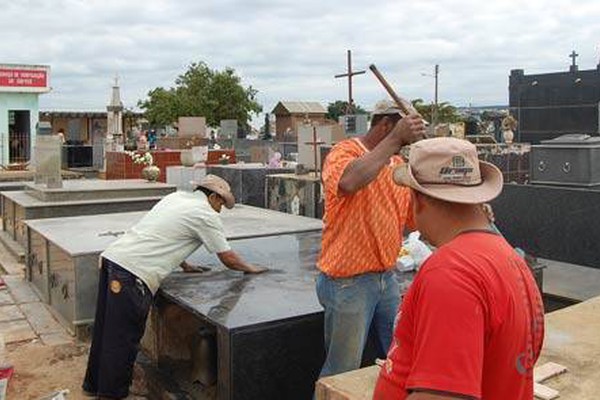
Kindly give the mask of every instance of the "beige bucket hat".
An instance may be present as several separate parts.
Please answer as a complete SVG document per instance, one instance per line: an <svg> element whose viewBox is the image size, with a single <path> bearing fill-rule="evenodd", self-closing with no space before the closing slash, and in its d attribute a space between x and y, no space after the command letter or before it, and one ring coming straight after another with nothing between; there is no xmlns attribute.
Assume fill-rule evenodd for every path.
<svg viewBox="0 0 600 400"><path fill-rule="evenodd" d="M503 177L501 172L495 165L478 160L476 146L465 140L447 137L442 137L423 140L411 145L408 163L395 168L393 178L396 184L409 187L428 196L453 203L474 204L484 203L490 201L499 195L503 186Z"/></svg>
<svg viewBox="0 0 600 400"><path fill-rule="evenodd" d="M230 185L223 179L215 175L209 174L204 177L201 181L191 181L192 187L202 187L210 190L216 193L220 196L225 200L225 206L229 209L233 208L235 204L235 198L231 191Z"/></svg>

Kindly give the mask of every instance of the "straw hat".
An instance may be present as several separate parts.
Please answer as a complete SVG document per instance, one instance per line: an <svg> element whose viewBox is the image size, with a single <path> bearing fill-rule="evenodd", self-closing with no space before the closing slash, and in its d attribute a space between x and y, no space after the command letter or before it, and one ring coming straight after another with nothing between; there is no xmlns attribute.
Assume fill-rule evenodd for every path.
<svg viewBox="0 0 600 400"><path fill-rule="evenodd" d="M233 208L235 203L235 198L231 191L230 185L223 179L215 175L209 174L204 177L201 181L192 181L192 187L202 187L212 191L216 193L220 196L225 200L225 206L229 209Z"/></svg>
<svg viewBox="0 0 600 400"><path fill-rule="evenodd" d="M503 177L501 172L495 165L478 160L476 146L465 140L447 137L441 137L419 141L411 145L408 164L399 165L394 171L393 178L396 184L409 187L428 196L453 203L474 204L484 203L490 201L499 195L503 186Z"/></svg>

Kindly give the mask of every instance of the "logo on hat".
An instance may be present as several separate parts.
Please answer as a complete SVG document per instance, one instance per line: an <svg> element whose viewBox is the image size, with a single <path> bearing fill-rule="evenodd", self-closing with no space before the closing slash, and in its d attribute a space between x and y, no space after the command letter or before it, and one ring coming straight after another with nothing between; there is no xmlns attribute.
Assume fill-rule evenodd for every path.
<svg viewBox="0 0 600 400"><path fill-rule="evenodd" d="M450 166L444 166L440 169L439 173L439 177L442 181L450 183L471 183L474 170L473 166L468 163L462 155L458 155L452 157Z"/></svg>

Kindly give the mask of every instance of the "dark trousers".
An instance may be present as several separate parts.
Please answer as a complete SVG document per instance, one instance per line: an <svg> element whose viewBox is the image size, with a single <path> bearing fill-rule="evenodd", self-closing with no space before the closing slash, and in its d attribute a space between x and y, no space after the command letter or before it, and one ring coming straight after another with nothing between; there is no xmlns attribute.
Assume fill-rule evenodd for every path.
<svg viewBox="0 0 600 400"><path fill-rule="evenodd" d="M152 294L143 282L133 274L107 259L102 259L102 266L100 274L96 313L92 341L86 374L83 385L84 391L103 397L119 399L127 397L132 379L133 368L139 347L139 343L144 333L147 316L152 302Z"/></svg>

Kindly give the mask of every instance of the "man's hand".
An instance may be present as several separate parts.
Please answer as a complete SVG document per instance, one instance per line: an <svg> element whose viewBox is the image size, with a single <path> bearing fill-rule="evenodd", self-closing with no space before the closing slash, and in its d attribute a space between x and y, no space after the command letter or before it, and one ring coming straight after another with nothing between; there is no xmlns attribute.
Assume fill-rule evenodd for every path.
<svg viewBox="0 0 600 400"><path fill-rule="evenodd" d="M243 271L244 273L251 274L259 274L269 270L267 269L269 268L263 267L250 265L245 269Z"/></svg>
<svg viewBox="0 0 600 400"><path fill-rule="evenodd" d="M418 113L411 113L398 121L390 133L389 136L395 139L400 147L411 144L426 137L426 128L422 118Z"/></svg>
<svg viewBox="0 0 600 400"><path fill-rule="evenodd" d="M239 271L250 274L256 274L261 273L267 271L267 268L255 266L245 262L238 254L231 250L224 252L216 254L223 263L227 268L234 270Z"/></svg>
<svg viewBox="0 0 600 400"><path fill-rule="evenodd" d="M211 269L207 267L199 266L190 264L185 261L180 264L180 266L186 274L187 273L201 273L210 271Z"/></svg>

